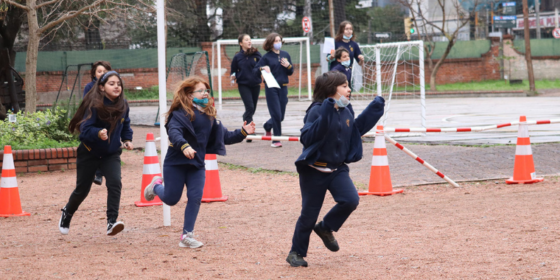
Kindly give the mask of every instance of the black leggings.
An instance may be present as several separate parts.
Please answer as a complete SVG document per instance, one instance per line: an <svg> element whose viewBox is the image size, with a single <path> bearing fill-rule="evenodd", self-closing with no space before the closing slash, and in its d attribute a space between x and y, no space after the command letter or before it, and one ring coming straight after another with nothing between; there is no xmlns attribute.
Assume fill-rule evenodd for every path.
<svg viewBox="0 0 560 280"><path fill-rule="evenodd" d="M258 100L260 93L260 85L251 86L239 84L238 87L239 92L245 107L245 111L243 115L243 120L247 121L247 125L253 121L253 115L255 114Z"/></svg>

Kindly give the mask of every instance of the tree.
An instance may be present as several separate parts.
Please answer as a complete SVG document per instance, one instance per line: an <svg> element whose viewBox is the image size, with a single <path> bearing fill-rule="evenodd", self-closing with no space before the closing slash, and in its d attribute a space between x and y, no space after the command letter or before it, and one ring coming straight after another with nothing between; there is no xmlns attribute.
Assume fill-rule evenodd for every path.
<svg viewBox="0 0 560 280"><path fill-rule="evenodd" d="M79 16L88 16L92 19L104 20L100 15L102 14L108 16L126 18L128 9L151 8L145 0L137 0L133 1L121 0L25 0L21 1L13 0L1 0L13 7L20 9L27 15L28 31L28 44L27 48L25 82L26 100L26 111L33 112L36 110L36 102L37 98L36 83L37 59L38 55L39 43L42 38L57 31L64 23Z"/></svg>
<svg viewBox="0 0 560 280"><path fill-rule="evenodd" d="M452 48L456 42L461 29L470 23L469 11L474 11L481 6L480 0L473 0L468 2L469 10L462 6L461 0L438 0L434 1L422 0L399 0L399 2L409 9L412 17L412 22L416 25L420 25L418 29L423 30L417 34L425 43L424 46L430 74L430 90L436 91L436 76L439 69L449 54ZM431 56L435 48L435 43L433 39L434 35L440 35L446 38L448 43L442 55L435 64ZM428 5L435 2L434 8ZM433 20L437 18L439 22ZM454 25L454 29L449 27Z"/></svg>

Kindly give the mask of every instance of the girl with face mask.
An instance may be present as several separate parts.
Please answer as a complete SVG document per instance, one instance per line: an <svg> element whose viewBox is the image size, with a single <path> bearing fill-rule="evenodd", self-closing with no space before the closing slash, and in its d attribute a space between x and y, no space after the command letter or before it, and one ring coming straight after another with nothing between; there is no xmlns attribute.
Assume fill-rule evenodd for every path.
<svg viewBox="0 0 560 280"><path fill-rule="evenodd" d="M288 91L287 87L289 82L289 78L294 72L294 68L292 64L290 55L285 51L281 50L282 46L282 37L276 33L272 33L266 37L263 47L267 52L256 65L253 72L256 77L260 77L262 70L272 74L280 86L280 88L270 88L265 84L265 93L268 108L271 118L263 124L267 136L271 136L273 130L274 136L282 136L281 123L284 119L286 108L288 101ZM283 146L279 141L273 141L271 145L275 149Z"/></svg>
<svg viewBox="0 0 560 280"><path fill-rule="evenodd" d="M212 154L225 155L225 145L242 142L248 134L254 133L255 123L244 123L241 129L230 132L216 118L216 110L213 104L213 99L208 98L210 85L203 79L195 75L184 80L174 94L173 101L167 114L165 125L170 143L163 165L163 173L165 180L165 187L163 183L163 178L156 176L144 191L144 196L147 201L153 200L156 194L165 204L174 205L180 201L185 185L187 186L187 196L188 200L185 211L184 224L179 247L198 248L204 244L194 238L194 227L200 207L205 181L205 153Z"/></svg>
<svg viewBox="0 0 560 280"><path fill-rule="evenodd" d="M299 178L302 201L302 208L301 215L297 222L292 241L292 246L286 261L293 267L307 266L306 258L310 237L313 230L321 239L328 250L335 252L339 250L339 246L332 232L338 231L349 216L357 208L359 201L358 193L349 175L348 163L357 162L362 158L362 147L361 136L373 128L384 112L384 98L377 96L358 117L354 119L354 112L348 98L350 91L346 76L339 72L331 71L320 76L316 79L312 103L307 110L301 134L300 140L303 145L303 152L295 163L299 174ZM316 224L327 190L330 192L337 204L324 216L323 220Z"/></svg>
<svg viewBox="0 0 560 280"><path fill-rule="evenodd" d="M338 31L335 37L335 49L342 47L346 49L349 53L350 61L350 66L352 66L354 58L361 66L364 61L364 57L362 54L358 44L354 41L355 37L353 33L353 26L351 22L347 21L344 21L340 23ZM331 70L341 62L334 60L335 54L332 54L330 58L329 58L331 62L330 67Z"/></svg>
<svg viewBox="0 0 560 280"><path fill-rule="evenodd" d="M336 60L339 64L334 67L333 67L331 71L335 71L343 73L347 78L348 84L351 85L352 73L352 67L350 63L350 56L349 51L342 47L340 47L336 50L335 54L335 58Z"/></svg>

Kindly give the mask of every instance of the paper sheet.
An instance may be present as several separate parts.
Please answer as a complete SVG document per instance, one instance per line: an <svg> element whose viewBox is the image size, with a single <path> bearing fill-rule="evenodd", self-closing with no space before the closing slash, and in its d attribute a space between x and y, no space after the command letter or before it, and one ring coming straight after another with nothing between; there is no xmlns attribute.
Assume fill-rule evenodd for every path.
<svg viewBox="0 0 560 280"><path fill-rule="evenodd" d="M330 38L326 37L324 42L323 49L323 53L329 54L332 52L330 51L335 49L335 45L334 38Z"/></svg>
<svg viewBox="0 0 560 280"><path fill-rule="evenodd" d="M270 73L266 72L266 70L261 70L262 75L265 81L268 88L280 88L280 87L273 75Z"/></svg>

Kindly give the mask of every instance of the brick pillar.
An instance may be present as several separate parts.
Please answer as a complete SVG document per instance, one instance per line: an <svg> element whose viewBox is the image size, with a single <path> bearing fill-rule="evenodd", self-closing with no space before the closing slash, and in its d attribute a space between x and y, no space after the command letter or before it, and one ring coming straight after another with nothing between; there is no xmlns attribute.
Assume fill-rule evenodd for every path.
<svg viewBox="0 0 560 280"><path fill-rule="evenodd" d="M225 45L220 46L221 62L221 69L217 70L212 73L212 80L213 84L212 86L215 91L216 96L217 95L218 85L218 81L217 79L221 77L222 81L222 90L237 90L237 84L232 85L230 80L231 62L232 57L228 57L225 51ZM204 42L200 44L203 51L207 51L209 56L210 64L212 64L212 42ZM218 67L217 59L219 59L217 52L214 57L214 67ZM231 44L227 46L232 46ZM212 67L212 65L209 66Z"/></svg>

